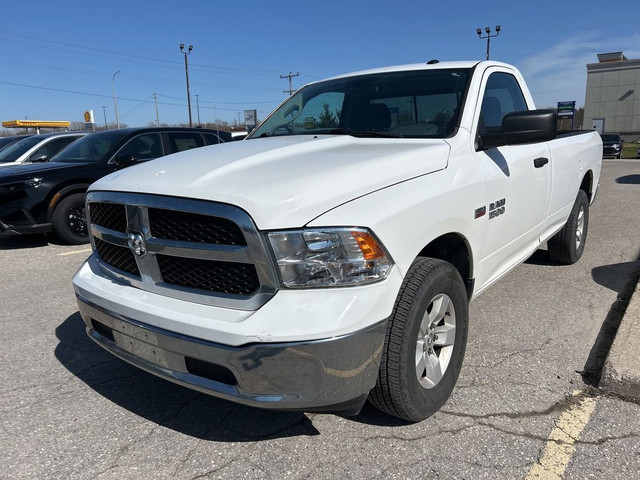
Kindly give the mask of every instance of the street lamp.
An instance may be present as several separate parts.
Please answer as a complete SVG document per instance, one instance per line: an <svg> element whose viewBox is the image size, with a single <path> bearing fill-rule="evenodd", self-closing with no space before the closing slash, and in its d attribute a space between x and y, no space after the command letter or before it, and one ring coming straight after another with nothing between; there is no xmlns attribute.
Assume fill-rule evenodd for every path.
<svg viewBox="0 0 640 480"><path fill-rule="evenodd" d="M113 74L112 79L112 88L114 107L117 128L120 128L118 112L117 107L116 95L115 90L115 78L118 73L122 73L119 71L117 71Z"/></svg>
<svg viewBox="0 0 640 480"><path fill-rule="evenodd" d="M479 28L477 28L476 32L480 39L484 39L485 38L487 39L487 43L486 60L489 60L490 50L490 38L496 37L499 35L501 28L498 24L495 28L495 34L491 34L491 30L490 27L485 27L485 36L482 36L482 30Z"/></svg>
<svg viewBox="0 0 640 480"><path fill-rule="evenodd" d="M108 127L106 113L106 106L102 106L104 117L105 130L108 130Z"/></svg>
<svg viewBox="0 0 640 480"><path fill-rule="evenodd" d="M199 96L198 94L194 95L196 96L197 112L197 121L199 127L201 125L200 118L199 100Z"/></svg>
<svg viewBox="0 0 640 480"><path fill-rule="evenodd" d="M182 43L180 45L180 51L184 54L185 68L186 79L187 97L188 105L189 123L189 127L193 127L192 120L190 97L189 76L187 56L192 52L193 46L189 45L187 51L184 50L186 44Z"/></svg>

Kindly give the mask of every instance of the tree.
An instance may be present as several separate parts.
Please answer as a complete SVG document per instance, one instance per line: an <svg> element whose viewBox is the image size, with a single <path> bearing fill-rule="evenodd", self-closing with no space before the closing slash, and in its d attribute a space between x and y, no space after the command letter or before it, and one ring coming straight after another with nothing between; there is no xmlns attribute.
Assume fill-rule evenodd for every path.
<svg viewBox="0 0 640 480"><path fill-rule="evenodd" d="M318 128L334 128L338 127L339 120L338 119L340 114L336 111L335 113L331 113L329 104L325 102L323 105L323 111L320 115L317 124Z"/></svg>

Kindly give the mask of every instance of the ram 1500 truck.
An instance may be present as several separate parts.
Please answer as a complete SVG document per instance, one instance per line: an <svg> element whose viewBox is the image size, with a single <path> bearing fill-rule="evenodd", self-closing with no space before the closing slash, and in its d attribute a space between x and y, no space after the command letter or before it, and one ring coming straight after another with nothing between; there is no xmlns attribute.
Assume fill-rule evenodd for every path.
<svg viewBox="0 0 640 480"><path fill-rule="evenodd" d="M174 382L228 400L263 408L356 414L367 399L384 412L414 422L425 418L442 406L452 392L463 362L468 330L468 303L547 242L551 260L570 265L581 257L586 242L590 206L597 192L603 147L597 132L572 132L558 136L554 111L538 110L517 68L498 62L435 62L395 67L355 73L309 84L288 98L243 141L180 153L111 174L90 186L85 202L93 253L73 279L79 307L90 337L113 354L147 371Z"/></svg>

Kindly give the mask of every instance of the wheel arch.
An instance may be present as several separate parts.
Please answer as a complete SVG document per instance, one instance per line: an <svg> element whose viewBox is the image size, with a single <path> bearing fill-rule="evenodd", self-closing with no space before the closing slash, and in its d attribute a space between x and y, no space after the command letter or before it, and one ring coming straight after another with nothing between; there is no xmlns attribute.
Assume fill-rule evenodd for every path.
<svg viewBox="0 0 640 480"><path fill-rule="evenodd" d="M59 202L71 194L78 193L86 193L86 192L90 185L90 183L75 183L77 184L68 185L61 188L57 189L56 193L52 195L48 202L47 215L47 221L51 222L53 215L55 209Z"/></svg>
<svg viewBox="0 0 640 480"><path fill-rule="evenodd" d="M466 288L469 300L473 293L474 282L473 277L473 262L472 251L468 241L464 236L459 233L452 232L439 236L433 240L420 251L417 257L427 257L434 258L446 261L452 264L459 272Z"/></svg>
<svg viewBox="0 0 640 480"><path fill-rule="evenodd" d="M591 203L593 194L593 181L594 175L592 170L588 170L583 177L580 185L579 190L583 190L586 193L590 203Z"/></svg>

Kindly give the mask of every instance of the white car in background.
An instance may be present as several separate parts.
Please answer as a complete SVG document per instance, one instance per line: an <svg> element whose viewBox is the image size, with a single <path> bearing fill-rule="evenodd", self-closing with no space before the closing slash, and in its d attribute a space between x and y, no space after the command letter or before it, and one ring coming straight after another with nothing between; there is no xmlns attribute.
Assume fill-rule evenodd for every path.
<svg viewBox="0 0 640 480"><path fill-rule="evenodd" d="M58 133L52 133L33 135L20 140L5 148L0 153L0 167L9 166L26 163L45 162L71 143L87 134L87 132L60 132Z"/></svg>

